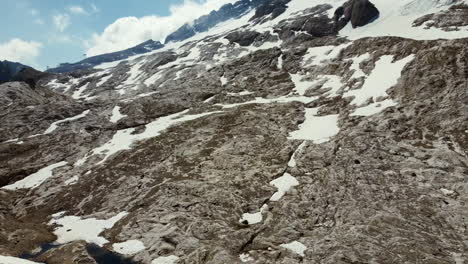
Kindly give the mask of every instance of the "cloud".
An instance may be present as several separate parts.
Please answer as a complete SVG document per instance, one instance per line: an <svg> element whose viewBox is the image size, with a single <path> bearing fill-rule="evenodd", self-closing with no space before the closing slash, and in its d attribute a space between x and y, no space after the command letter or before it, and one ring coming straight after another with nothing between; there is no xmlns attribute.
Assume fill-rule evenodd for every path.
<svg viewBox="0 0 468 264"><path fill-rule="evenodd" d="M35 65L35 59L39 56L41 47L42 47L42 43L34 41L26 41L19 39L15 38L5 43L0 43L0 60L7 60L24 63L24 64Z"/></svg>
<svg viewBox="0 0 468 264"><path fill-rule="evenodd" d="M85 10L85 9L80 6L76 5L72 6L71 5L68 9L72 14L81 15L85 15L89 13Z"/></svg>
<svg viewBox="0 0 468 264"><path fill-rule="evenodd" d="M53 22L57 29L61 32L63 32L70 24L70 16L67 14L59 14L54 16L53 17Z"/></svg>
<svg viewBox="0 0 468 264"><path fill-rule="evenodd" d="M88 48L86 52L87 56L92 56L105 53L117 51L131 47L150 39L162 41L171 33L177 29L185 23L190 22L199 17L221 7L222 5L235 2L237 0L184 0L183 4L170 6L170 16L147 16L139 18L135 17L126 17L120 18L110 25L106 27L104 31L100 34L93 34L92 38L84 43Z"/></svg>

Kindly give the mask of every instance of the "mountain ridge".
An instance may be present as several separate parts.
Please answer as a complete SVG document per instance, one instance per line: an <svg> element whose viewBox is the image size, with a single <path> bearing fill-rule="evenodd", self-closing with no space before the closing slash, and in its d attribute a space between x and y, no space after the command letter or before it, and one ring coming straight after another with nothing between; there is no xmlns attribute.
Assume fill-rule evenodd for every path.
<svg viewBox="0 0 468 264"><path fill-rule="evenodd" d="M142 43L130 48L124 50L108 53L98 55L90 57L75 63L61 63L58 67L45 70L51 73L63 73L81 70L88 69L100 64L105 63L126 59L132 56L147 53L161 48L165 45L158 41L154 41L150 39Z"/></svg>

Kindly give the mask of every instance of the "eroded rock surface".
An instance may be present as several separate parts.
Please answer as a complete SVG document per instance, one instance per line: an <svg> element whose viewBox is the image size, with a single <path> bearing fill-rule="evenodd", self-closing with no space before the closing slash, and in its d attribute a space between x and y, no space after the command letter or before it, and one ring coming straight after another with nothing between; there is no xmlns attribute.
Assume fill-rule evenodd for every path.
<svg viewBox="0 0 468 264"><path fill-rule="evenodd" d="M333 19L333 11L343 3L312 5L290 13L287 9L277 17L258 24L246 17L244 27L235 26L199 39L190 39L175 48L92 70L44 78L34 90L24 83L8 83L0 86L2 105L0 140L0 255L16 256L37 251L41 245L61 240L60 245L36 257L34 261L50 263L97 263L86 247L94 243L136 263L247 263L460 263L467 259L468 135L467 39L462 31L457 39L417 40L394 36L361 38L352 41L338 34Z"/></svg>

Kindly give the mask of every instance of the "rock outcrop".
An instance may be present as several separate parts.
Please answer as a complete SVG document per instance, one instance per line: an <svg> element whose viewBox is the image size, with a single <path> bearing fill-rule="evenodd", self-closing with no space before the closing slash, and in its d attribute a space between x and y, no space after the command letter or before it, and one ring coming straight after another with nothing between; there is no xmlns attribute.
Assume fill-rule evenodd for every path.
<svg viewBox="0 0 468 264"><path fill-rule="evenodd" d="M375 6L375 5L368 0L350 0L334 11L334 19L336 23L338 28L342 28L350 21L353 28L360 27L364 26L379 16L379 10Z"/></svg>
<svg viewBox="0 0 468 264"><path fill-rule="evenodd" d="M468 26L468 4L462 4L453 5L447 10L436 13L429 14L417 19L413 22L413 26L417 27L425 25L423 26L427 29L432 27L439 28L445 31L455 31L461 28Z"/></svg>

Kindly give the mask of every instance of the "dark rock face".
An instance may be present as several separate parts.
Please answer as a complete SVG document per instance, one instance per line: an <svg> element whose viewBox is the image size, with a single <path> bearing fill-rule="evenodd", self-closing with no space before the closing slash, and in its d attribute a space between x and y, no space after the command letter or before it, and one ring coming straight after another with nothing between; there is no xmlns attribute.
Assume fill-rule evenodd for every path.
<svg viewBox="0 0 468 264"><path fill-rule="evenodd" d="M252 44L258 36L262 35L261 34L257 32L253 31L236 31L229 34L224 38L228 39L231 43L237 43L241 46L248 46Z"/></svg>
<svg viewBox="0 0 468 264"><path fill-rule="evenodd" d="M274 31L279 34L281 39L284 40L289 39L294 36L299 32L306 33L313 38L314 37L322 37L327 36L336 35L337 31L333 20L328 17L326 13L332 6L325 4L323 5L319 5L315 7L307 9L304 14L299 16L292 20L286 20L282 21L276 26Z"/></svg>
<svg viewBox="0 0 468 264"><path fill-rule="evenodd" d="M31 67L18 63L6 61L2 61L4 62L0 62L0 84L2 83L14 81L27 83L31 88L34 88L39 80L51 74L35 70Z"/></svg>
<svg viewBox="0 0 468 264"><path fill-rule="evenodd" d="M350 21L353 28L364 26L379 16L379 12L375 5L368 0L350 0L344 4L335 11L335 15L334 19L337 26L338 30L342 28Z"/></svg>
<svg viewBox="0 0 468 264"><path fill-rule="evenodd" d="M0 83L8 82L9 81L13 80L14 76L23 69L27 67L29 67L22 64L14 62L6 61L7 60L3 61L0 61Z"/></svg>
<svg viewBox="0 0 468 264"><path fill-rule="evenodd" d="M30 67L26 67L21 70L14 76L13 81L26 82L31 88L35 88L38 82L42 79L46 77L51 75L51 74L39 71L36 70Z"/></svg>
<svg viewBox="0 0 468 264"><path fill-rule="evenodd" d="M48 68L47 72L56 73L64 73L69 72L91 68L102 63L111 62L125 59L131 56L142 54L155 50L162 48L164 45L158 41L149 40L136 46L125 50L95 56L87 58L79 62L75 63L64 63L55 68L49 69Z"/></svg>
<svg viewBox="0 0 468 264"><path fill-rule="evenodd" d="M174 61L177 59L177 55L173 52L162 52L156 56L151 66L149 67L156 68L162 66L166 64Z"/></svg>
<svg viewBox="0 0 468 264"><path fill-rule="evenodd" d="M289 1L291 0L274 0L276 1L271 1L263 4L258 7L257 8L255 14L255 15L249 20L254 22L255 23L261 23L275 18L284 13L287 8L287 3L291 2Z"/></svg>

